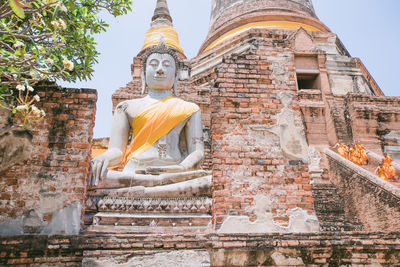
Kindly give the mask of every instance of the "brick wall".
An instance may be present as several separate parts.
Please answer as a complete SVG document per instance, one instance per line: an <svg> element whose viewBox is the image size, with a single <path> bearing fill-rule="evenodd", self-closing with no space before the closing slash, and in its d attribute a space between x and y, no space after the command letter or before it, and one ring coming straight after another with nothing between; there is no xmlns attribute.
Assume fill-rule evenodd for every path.
<svg viewBox="0 0 400 267"><path fill-rule="evenodd" d="M67 219L74 219L66 217L77 216L80 221L81 206L84 202L89 171L89 156L96 108L97 91L89 89L61 89L48 85L37 89L37 94L42 98L37 107L44 109L47 114L43 122L32 126L34 149L30 160L15 166L0 174L0 226L3 234L37 233L44 232L67 232L79 230L79 225L67 226L74 229L67 229L57 225L57 221ZM68 221L73 224L77 221Z"/></svg>
<svg viewBox="0 0 400 267"><path fill-rule="evenodd" d="M259 48L255 51L248 51L238 55L225 56L222 64L217 67L217 74L216 81L211 93L211 136L213 148L213 181L214 185L213 206L214 221L217 229L228 215L239 215L248 216L251 221L255 221L258 217L249 208L254 205L254 198L258 195L270 196L272 203L271 211L275 222L288 226L292 208L299 208L306 210L309 214L313 214L313 201L307 165L297 161L291 161L284 157L280 149L279 138L268 131L267 127L275 125L277 115L283 107L276 95L282 91L290 91L296 95L296 85L293 61L293 55L285 42L276 42L274 47L267 45L276 40L282 40L285 36L262 35L264 41L258 40ZM303 129L299 104L296 97L290 107L295 111L296 121L298 128Z"/></svg>
<svg viewBox="0 0 400 267"><path fill-rule="evenodd" d="M322 231L327 232L338 232L359 231L363 231L363 226L356 217L350 217L345 211L345 205L344 201L340 195L338 194L336 186L330 183L317 183L312 185L312 188L314 200L314 206L318 219Z"/></svg>
<svg viewBox="0 0 400 267"><path fill-rule="evenodd" d="M276 235L272 234L264 235L244 235L218 236L218 238L212 239L213 245L211 252L211 266L219 267L260 266L375 266L397 266L400 254L400 248L396 233L389 234L361 233L351 232L346 233L306 234L284 234Z"/></svg>
<svg viewBox="0 0 400 267"><path fill-rule="evenodd" d="M350 94L346 96L346 103L353 131L354 140L365 145L367 149L371 150L381 155L385 143L384 136L388 134L392 131L400 132L400 97L388 97L368 96L364 94Z"/></svg>
<svg viewBox="0 0 400 267"><path fill-rule="evenodd" d="M242 234L229 235L217 234L202 235L186 234L182 236L165 234L161 235L110 235L50 236L0 237L0 266L30 266L34 265L49 266L82 266L82 262L90 262L94 264L88 266L105 266L95 264L97 259L101 261L105 257L111 262L122 264L141 256L148 255L157 259L157 253L178 252L195 251L207 249L211 255L203 254L205 262L211 262L210 266L306 266L326 264L330 266L371 265L397 266L400 262L400 244L397 233L366 233L349 232L345 233L295 234L258 234L254 235ZM191 259L182 257L181 262L189 263Z"/></svg>

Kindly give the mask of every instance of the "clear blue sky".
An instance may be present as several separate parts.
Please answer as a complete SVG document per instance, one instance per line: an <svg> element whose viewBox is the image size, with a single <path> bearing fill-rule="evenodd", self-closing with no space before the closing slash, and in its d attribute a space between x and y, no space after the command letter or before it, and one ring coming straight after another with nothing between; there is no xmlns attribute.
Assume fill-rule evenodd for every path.
<svg viewBox="0 0 400 267"><path fill-rule="evenodd" d="M338 34L341 40L352 56L360 58L386 95L400 95L400 87L397 81L397 76L400 71L397 67L400 60L400 0L313 0L317 15L332 31ZM112 111L111 94L120 87L125 85L131 80L130 71L130 65L143 44L144 35L149 26L155 5L156 0L133 0L133 12L123 17L114 18L108 15L103 18L111 25L107 32L96 37L98 44L98 50L101 54L92 81L61 85L74 88L93 88L98 90L99 98L97 104L96 125L94 131L94 137L104 137L109 136L112 118ZM187 57L192 59L197 53L208 32L211 0L168 0L170 11L183 48Z"/></svg>

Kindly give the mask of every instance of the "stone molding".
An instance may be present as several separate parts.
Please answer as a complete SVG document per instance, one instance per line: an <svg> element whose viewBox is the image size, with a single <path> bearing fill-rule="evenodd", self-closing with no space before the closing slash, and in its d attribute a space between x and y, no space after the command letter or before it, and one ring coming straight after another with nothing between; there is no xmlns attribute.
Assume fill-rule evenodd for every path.
<svg viewBox="0 0 400 267"><path fill-rule="evenodd" d="M102 212L106 212L108 211L113 212L136 213L210 213L211 211L212 199L204 197L194 198L140 198L118 197L101 197L89 196L87 200L86 205L88 210L97 210Z"/></svg>

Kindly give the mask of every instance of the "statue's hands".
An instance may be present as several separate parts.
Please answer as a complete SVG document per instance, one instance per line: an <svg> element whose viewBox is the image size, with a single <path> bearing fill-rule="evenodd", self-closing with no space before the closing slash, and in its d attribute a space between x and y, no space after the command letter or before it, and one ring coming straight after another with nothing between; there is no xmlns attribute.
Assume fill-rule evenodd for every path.
<svg viewBox="0 0 400 267"><path fill-rule="evenodd" d="M97 186L99 182L100 178L104 177L106 174L107 169L109 164L109 160L100 156L95 158L94 158L90 161L91 169L90 176L88 184L91 186Z"/></svg>
<svg viewBox="0 0 400 267"><path fill-rule="evenodd" d="M172 165L168 166L151 166L146 168L145 170L146 174L158 175L164 173L175 173L182 172L186 170L184 166L180 165Z"/></svg>

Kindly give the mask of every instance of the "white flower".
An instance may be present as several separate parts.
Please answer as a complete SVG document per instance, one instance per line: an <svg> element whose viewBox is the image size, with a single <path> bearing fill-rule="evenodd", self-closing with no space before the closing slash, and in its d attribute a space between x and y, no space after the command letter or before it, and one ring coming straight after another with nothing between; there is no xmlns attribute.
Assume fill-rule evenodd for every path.
<svg viewBox="0 0 400 267"><path fill-rule="evenodd" d="M44 110L41 110L41 116L44 117L46 116L46 114Z"/></svg>
<svg viewBox="0 0 400 267"><path fill-rule="evenodd" d="M58 24L59 22L59 26L62 30L66 30L67 26L63 20L61 19L59 19Z"/></svg>
<svg viewBox="0 0 400 267"><path fill-rule="evenodd" d="M54 63L54 60L50 58L48 58L44 61L48 64L52 64L51 65Z"/></svg>
<svg viewBox="0 0 400 267"><path fill-rule="evenodd" d="M59 22L54 20L54 21L51 22L51 25L56 29L58 29L60 26Z"/></svg>
<svg viewBox="0 0 400 267"><path fill-rule="evenodd" d="M33 92L34 91L33 87L29 86L27 86L28 91Z"/></svg>
<svg viewBox="0 0 400 267"><path fill-rule="evenodd" d="M40 75L36 72L38 71L30 71L29 74L32 78L33 79L35 80L40 79Z"/></svg>
<svg viewBox="0 0 400 267"><path fill-rule="evenodd" d="M33 98L38 102L40 102L40 97L37 95L36 94Z"/></svg>
<svg viewBox="0 0 400 267"><path fill-rule="evenodd" d="M25 86L23 85L18 85L17 84L16 89L20 91L25 91Z"/></svg>
<svg viewBox="0 0 400 267"><path fill-rule="evenodd" d="M17 49L23 47L25 47L25 44L24 43L20 41L16 41L13 45L13 47Z"/></svg>
<svg viewBox="0 0 400 267"><path fill-rule="evenodd" d="M62 12L67 13L68 10L67 9L65 5L63 4L61 4L60 7L59 7Z"/></svg>
<svg viewBox="0 0 400 267"><path fill-rule="evenodd" d="M39 109L35 106L32 106L31 108L33 112L37 117L41 117L42 116L44 111Z"/></svg>
<svg viewBox="0 0 400 267"><path fill-rule="evenodd" d="M42 72L46 73L49 72L49 68L47 67L40 67L42 68L37 68L37 69L40 73L41 77L43 74Z"/></svg>
<svg viewBox="0 0 400 267"><path fill-rule="evenodd" d="M17 106L16 109L20 111L23 110L27 109L28 107L28 105L19 105L21 106Z"/></svg>
<svg viewBox="0 0 400 267"><path fill-rule="evenodd" d="M39 45L38 44L37 49L38 51L42 53L45 53L46 51L44 47Z"/></svg>
<svg viewBox="0 0 400 267"><path fill-rule="evenodd" d="M74 63L65 58L63 61L64 68L65 68L71 71L74 69Z"/></svg>

